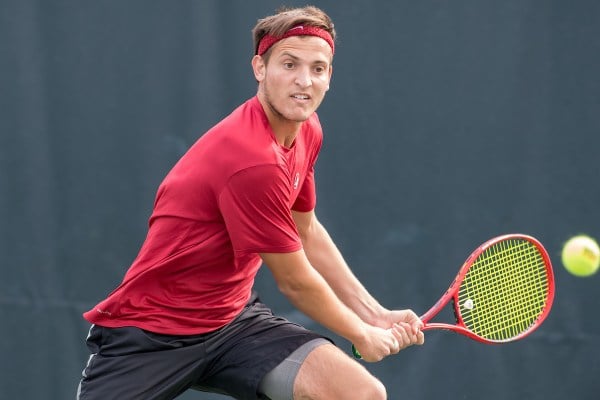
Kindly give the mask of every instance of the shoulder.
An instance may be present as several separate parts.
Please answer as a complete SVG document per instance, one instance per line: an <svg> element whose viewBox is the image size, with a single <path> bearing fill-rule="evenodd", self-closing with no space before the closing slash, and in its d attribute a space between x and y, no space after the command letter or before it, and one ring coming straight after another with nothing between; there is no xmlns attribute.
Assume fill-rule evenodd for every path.
<svg viewBox="0 0 600 400"><path fill-rule="evenodd" d="M306 122L306 126L309 131L313 134L317 136L322 136L323 133L321 123L318 115L315 111L311 116Z"/></svg>
<svg viewBox="0 0 600 400"><path fill-rule="evenodd" d="M266 116L256 96L249 99L239 106L207 132L207 134L215 131L222 132L224 131L229 132L231 131L238 132L242 130L262 131L267 129L268 123Z"/></svg>
<svg viewBox="0 0 600 400"><path fill-rule="evenodd" d="M313 113L313 115L304 123L302 131L303 141L305 142L306 150L310 153L318 153L322 145L323 139L323 132L321 124L317 113Z"/></svg>
<svg viewBox="0 0 600 400"><path fill-rule="evenodd" d="M272 141L267 118L255 96L238 107L209 130L198 140L197 146L203 150L210 153L210 158L217 162L238 163L268 161L274 161L271 147Z"/></svg>

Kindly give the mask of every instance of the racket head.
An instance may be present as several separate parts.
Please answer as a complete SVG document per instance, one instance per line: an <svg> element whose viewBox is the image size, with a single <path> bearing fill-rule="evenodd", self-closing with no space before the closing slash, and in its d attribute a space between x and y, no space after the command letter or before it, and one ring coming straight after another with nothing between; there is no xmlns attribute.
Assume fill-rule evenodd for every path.
<svg viewBox="0 0 600 400"><path fill-rule="evenodd" d="M439 302L422 317L427 329L442 328L456 331L483 343L502 343L521 339L537 329L549 314L554 298L554 276L549 255L540 242L531 236L520 234L510 234L494 238L479 246L466 260L453 283ZM455 325L445 324L428 324L427 322L451 299L457 321Z"/></svg>

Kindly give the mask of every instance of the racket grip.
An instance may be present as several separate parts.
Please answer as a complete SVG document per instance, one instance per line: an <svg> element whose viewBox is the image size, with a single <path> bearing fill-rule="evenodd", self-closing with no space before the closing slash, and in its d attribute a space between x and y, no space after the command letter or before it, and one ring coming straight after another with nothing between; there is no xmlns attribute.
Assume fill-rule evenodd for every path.
<svg viewBox="0 0 600 400"><path fill-rule="evenodd" d="M360 359L362 359L362 356L361 355L355 347L356 346L352 345L352 352L355 358Z"/></svg>

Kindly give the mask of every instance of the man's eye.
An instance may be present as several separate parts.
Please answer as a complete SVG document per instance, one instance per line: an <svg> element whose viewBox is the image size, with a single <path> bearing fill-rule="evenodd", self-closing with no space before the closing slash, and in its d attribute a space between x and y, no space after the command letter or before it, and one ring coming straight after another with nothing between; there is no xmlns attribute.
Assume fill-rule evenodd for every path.
<svg viewBox="0 0 600 400"><path fill-rule="evenodd" d="M286 62L285 64L284 62L284 68L288 69L292 69L294 65L294 64L290 62Z"/></svg>

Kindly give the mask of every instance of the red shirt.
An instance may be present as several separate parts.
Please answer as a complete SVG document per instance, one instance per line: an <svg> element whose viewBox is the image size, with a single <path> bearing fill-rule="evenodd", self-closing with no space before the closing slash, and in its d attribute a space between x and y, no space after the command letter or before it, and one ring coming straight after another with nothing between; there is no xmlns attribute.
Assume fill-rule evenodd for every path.
<svg viewBox="0 0 600 400"><path fill-rule="evenodd" d="M301 242L290 210L309 211L315 207L314 165L322 142L322 130L316 113L304 123L292 147L288 150L277 143L258 98L254 96L200 138L168 173L158 190L146 240L120 285L103 301L83 315L89 322L108 327L134 326L158 333L186 335L209 332L224 326L240 313L249 298L256 273L261 264L260 252L292 252L301 249Z"/></svg>

